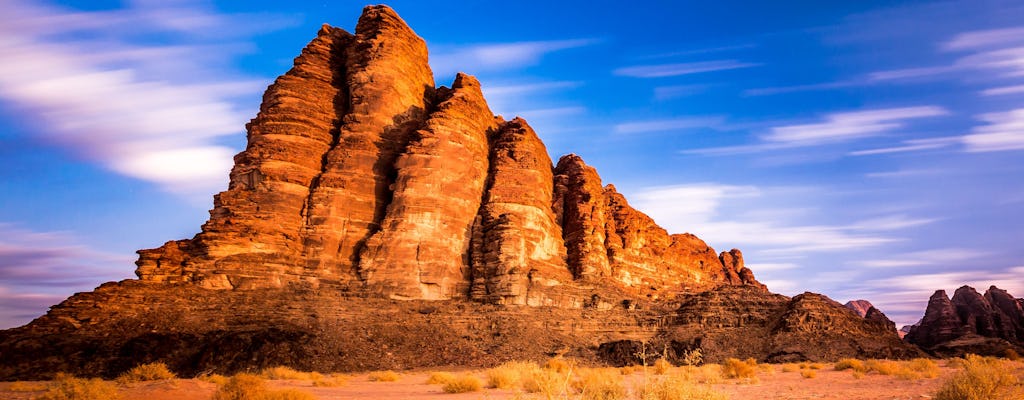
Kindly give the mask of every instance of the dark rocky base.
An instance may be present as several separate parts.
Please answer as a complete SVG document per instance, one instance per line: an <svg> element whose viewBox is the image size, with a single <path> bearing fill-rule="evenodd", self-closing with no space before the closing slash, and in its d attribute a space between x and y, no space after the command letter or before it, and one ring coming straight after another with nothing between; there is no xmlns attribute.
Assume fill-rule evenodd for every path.
<svg viewBox="0 0 1024 400"><path fill-rule="evenodd" d="M335 292L304 290L270 290L230 291L202 289L188 284L174 285L126 281L104 284L93 292L76 294L27 326L0 332L0 380L47 379L61 371L83 376L113 377L139 363L162 361L183 377L212 372L228 374L284 364L300 370L349 371L420 368L446 366L489 367L510 360L542 360L561 353L590 364L620 365L640 362L637 348L648 354L648 363L666 354L674 362L688 350L701 347L706 361L716 362L728 357L753 357L762 361L832 360L844 357L913 357L921 354L915 347L902 344L894 334L838 305L819 300L824 296L805 294L791 299L752 287L726 287L702 294L684 295L674 302L647 303L635 300L593 299L582 309L494 305L467 301L405 301L339 295ZM828 325L834 332L821 332Z"/></svg>

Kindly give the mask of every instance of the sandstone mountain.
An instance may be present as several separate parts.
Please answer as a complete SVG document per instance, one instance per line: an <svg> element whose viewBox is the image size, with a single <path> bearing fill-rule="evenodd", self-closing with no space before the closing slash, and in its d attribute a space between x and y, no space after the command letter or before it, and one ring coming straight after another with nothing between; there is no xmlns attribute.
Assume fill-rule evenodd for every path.
<svg viewBox="0 0 1024 400"><path fill-rule="evenodd" d="M944 290L938 290L931 296L923 320L911 327L903 340L917 345L931 353L942 356L962 355L966 353L1000 355L1009 348L1021 353L1024 343L1024 310L1021 299L1013 297L1005 290L992 286L982 295L970 286L962 286L954 292L954 296L950 299Z"/></svg>
<svg viewBox="0 0 1024 400"><path fill-rule="evenodd" d="M524 119L493 116L474 77L460 73L449 87L435 87L425 44L390 7L366 7L353 34L326 24L295 60L294 67L268 87L258 114L247 126L248 147L235 157L228 189L216 195L210 217L197 236L139 252L135 280L104 284L92 292L76 294L26 326L0 332L0 379L46 377L58 371L110 376L141 362L162 360L184 374L208 370L230 372L279 364L305 369L350 370L448 365L484 366L511 359L535 359L563 351L586 360L617 362L612 349L624 343L686 350L701 346L709 360L740 354L766 360L830 359L845 356L912 356L917 350L898 341L892 323L877 311L862 317L820 295L806 294L790 298L769 293L748 268L739 249L718 253L693 234L669 234L627 200L576 155L563 156L554 165L543 143Z"/></svg>
<svg viewBox="0 0 1024 400"><path fill-rule="evenodd" d="M859 299L861 300L851 300L844 304L844 306L854 311L862 317L865 317L870 309L874 306L867 300Z"/></svg>

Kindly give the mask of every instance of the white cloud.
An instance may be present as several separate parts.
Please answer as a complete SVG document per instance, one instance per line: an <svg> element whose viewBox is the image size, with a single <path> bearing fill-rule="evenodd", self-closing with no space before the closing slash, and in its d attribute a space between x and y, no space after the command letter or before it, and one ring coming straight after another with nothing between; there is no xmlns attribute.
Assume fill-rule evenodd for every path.
<svg viewBox="0 0 1024 400"><path fill-rule="evenodd" d="M943 44L943 48L947 50L962 50L984 48L994 46L1001 46L1009 44L1017 44L1024 43L1024 27L1015 27L1011 28L994 29L965 32L958 34L954 38Z"/></svg>
<svg viewBox="0 0 1024 400"><path fill-rule="evenodd" d="M624 76L642 78L658 78L728 70L747 68L758 66L762 64L742 62L735 60L714 60L712 61L707 61L683 63L647 65L642 65L619 68L613 71L614 74Z"/></svg>
<svg viewBox="0 0 1024 400"><path fill-rule="evenodd" d="M939 220L932 218L915 218L902 214L895 214L859 221L850 226L851 229L871 231L888 231L920 226L932 223Z"/></svg>
<svg viewBox="0 0 1024 400"><path fill-rule="evenodd" d="M224 186L234 150L217 144L219 137L241 134L251 111L242 111L235 96L256 94L267 85L263 80L221 73L223 66L242 46L229 40L239 33L225 32L225 37L197 38L196 30L221 32L225 26L236 26L228 17L189 3L136 2L124 10L82 12L15 1L7 3L0 17L0 51L6 58L0 66L0 97L39 119L34 129L48 140L120 174L156 183L166 190L186 196L207 199L210 193ZM159 45L133 43L143 35L176 32L176 42Z"/></svg>
<svg viewBox="0 0 1024 400"><path fill-rule="evenodd" d="M790 125L772 128L771 133L763 136L764 140L770 142L789 143L805 145L814 145L828 142L845 141L880 135L905 126L904 120L938 116L949 114L945 109L935 106L912 107L877 109L853 112L835 113L825 116L825 122L809 124Z"/></svg>
<svg viewBox="0 0 1024 400"><path fill-rule="evenodd" d="M666 100L690 96L705 92L711 85L705 84L692 84L688 85L661 86L654 88L654 96L656 100Z"/></svg>
<svg viewBox="0 0 1024 400"><path fill-rule="evenodd" d="M1024 85L1016 85L1012 86L1007 86L997 87L986 89L981 91L980 94L984 96L991 96L1004 95L1017 94L1024 93Z"/></svg>
<svg viewBox="0 0 1024 400"><path fill-rule="evenodd" d="M718 116L707 116L705 117L683 117L679 118L621 123L614 126L613 132L621 134L631 134L640 133L685 130L704 128L718 129L722 129L726 118Z"/></svg>
<svg viewBox="0 0 1024 400"><path fill-rule="evenodd" d="M891 147L854 151L847 154L854 156L860 156L886 154L910 152L925 150L930 150L944 148L961 141L960 137L941 137L939 138L915 139L903 141L902 145Z"/></svg>
<svg viewBox="0 0 1024 400"><path fill-rule="evenodd" d="M911 252L899 254L893 254L893 257L881 259L873 259L857 261L852 264L866 267L875 268L893 268L923 266L936 266L940 265L957 266L971 263L988 255L988 253L972 249L960 248L942 248Z"/></svg>
<svg viewBox="0 0 1024 400"><path fill-rule="evenodd" d="M474 75L486 71L511 70L538 64L545 55L557 51L588 46L599 42L594 39L571 39L565 40L535 41L468 45L464 46L433 46L433 52L430 58L431 67L436 76L442 77L453 75L458 72L466 72Z"/></svg>
<svg viewBox="0 0 1024 400"><path fill-rule="evenodd" d="M976 127L969 134L962 137L967 152L985 152L1019 150L1024 150L1024 107L1004 112L986 113L977 117L988 124Z"/></svg>

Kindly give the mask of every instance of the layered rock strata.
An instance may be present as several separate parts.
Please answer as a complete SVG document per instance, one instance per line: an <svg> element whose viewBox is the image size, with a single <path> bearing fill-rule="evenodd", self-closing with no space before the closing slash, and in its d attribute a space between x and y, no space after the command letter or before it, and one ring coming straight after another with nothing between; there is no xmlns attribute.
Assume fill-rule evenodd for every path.
<svg viewBox="0 0 1024 400"><path fill-rule="evenodd" d="M840 356L901 357L914 352L897 340L885 316L869 310L864 318L813 293L790 298L769 293L745 265L739 249L719 253L692 234L669 234L627 200L576 155L563 156L554 166L545 146L525 120L493 117L476 78L459 73L450 87L435 88L424 42L391 9L380 5L365 8L353 34L325 25L286 72L267 89L258 115L248 124L248 147L236 156L228 189L216 195L210 217L197 236L139 252L137 279L105 284L93 291L74 295L25 327L0 332L0 379L47 379L57 372L113 376L141 362L164 361L183 377L210 370L227 373L281 364L304 370L345 371L458 365L483 367L509 360L538 360L560 352L591 362L610 361L601 349L660 343L680 351L701 347L710 360L739 356L763 360L832 359ZM1002 297L994 307L1003 310L1017 304Z"/></svg>
<svg viewBox="0 0 1024 400"><path fill-rule="evenodd" d="M1013 349L1019 352L1024 344L1024 310L1021 306L1019 299L1015 298L1006 291L992 286L982 295L968 285L957 289L951 300L944 290L938 290L931 296L924 316L919 323L911 327L904 339L910 343L916 344L933 353L946 356L968 353L1001 355L1006 349Z"/></svg>
<svg viewBox="0 0 1024 400"><path fill-rule="evenodd" d="M655 298L727 284L760 286L736 249L719 255L694 235L671 235L629 204L611 185L603 186L597 172L576 155L564 156L554 168L544 145L523 118L505 122L490 112L477 79L459 73L451 87L435 89L424 42L388 7L374 6L365 8L353 34L326 25L295 61L295 66L268 88L259 114L248 126L249 145L237 155L228 190L217 195L209 220L192 240L171 241L160 248L140 251L137 274L143 281L192 283L210 289L299 288L327 287L398 299L438 300L464 298L494 303L580 307L587 296L578 290L595 284L621 290L634 297Z"/></svg>

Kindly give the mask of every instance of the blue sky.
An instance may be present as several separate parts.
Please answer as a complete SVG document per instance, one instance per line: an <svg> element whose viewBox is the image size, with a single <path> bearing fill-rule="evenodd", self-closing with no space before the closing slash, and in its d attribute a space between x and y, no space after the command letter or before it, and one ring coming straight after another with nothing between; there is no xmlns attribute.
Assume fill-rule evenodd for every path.
<svg viewBox="0 0 1024 400"><path fill-rule="evenodd" d="M720 251L739 247L758 278L779 293L821 292L841 302L866 297L901 325L918 320L932 291L971 284L982 290L992 283L1024 297L1024 24L1024 3L1011 1L883 2L692 2L648 1L639 6L607 1L436 3L402 0L391 4L428 43L438 85L449 84L457 70L477 75L494 112L528 119L555 157L579 153L635 205L672 232L693 232ZM262 92L325 22L352 31L364 2L29 1L5 0L0 6L0 242L0 328L24 324L73 292L89 290L103 282L133 277L135 250L194 235L212 207L212 195L225 188L232 155L244 147L244 122L255 116Z"/></svg>

